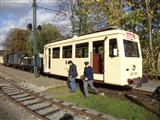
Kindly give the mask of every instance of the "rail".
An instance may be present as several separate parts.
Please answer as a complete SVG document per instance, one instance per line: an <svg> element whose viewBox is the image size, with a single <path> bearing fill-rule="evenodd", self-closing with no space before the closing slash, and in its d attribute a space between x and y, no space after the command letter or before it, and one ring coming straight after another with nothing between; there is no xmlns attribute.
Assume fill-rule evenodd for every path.
<svg viewBox="0 0 160 120"><path fill-rule="evenodd" d="M69 117L73 117L89 120L87 119L94 120L104 120L108 119L102 116L104 115L100 114L97 114L97 115L90 113L86 110L80 110L75 108L71 105L65 105L63 101L55 101L54 99L50 98L46 98L46 97L32 91L20 85L15 81L11 79L3 79L3 81L1 81L0 90L0 92L7 96L7 97L15 103L21 106L27 110L31 113L43 120L48 120L52 119L47 115L53 116L58 113L60 112L64 114L60 119L63 120L67 120L65 119ZM40 109L42 113L43 108L44 109L48 109L46 108L52 108L53 110L48 113L42 114L38 113ZM39 104L40 104L44 107L38 108L31 108L31 106L34 106ZM46 106L42 105L46 103L48 103Z"/></svg>

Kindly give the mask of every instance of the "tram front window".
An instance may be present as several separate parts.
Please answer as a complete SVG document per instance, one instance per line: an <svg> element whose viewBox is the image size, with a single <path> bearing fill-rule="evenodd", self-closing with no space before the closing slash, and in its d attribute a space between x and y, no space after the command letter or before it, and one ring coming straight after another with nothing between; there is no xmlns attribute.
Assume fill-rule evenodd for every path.
<svg viewBox="0 0 160 120"><path fill-rule="evenodd" d="M133 41L123 40L124 46L125 57L139 57L140 56L139 53L138 47L138 43Z"/></svg>

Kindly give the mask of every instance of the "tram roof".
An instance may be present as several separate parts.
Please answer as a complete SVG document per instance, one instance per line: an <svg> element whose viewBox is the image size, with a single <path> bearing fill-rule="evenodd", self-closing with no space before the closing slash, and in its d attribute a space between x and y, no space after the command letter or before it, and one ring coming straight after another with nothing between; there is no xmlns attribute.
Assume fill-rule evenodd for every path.
<svg viewBox="0 0 160 120"><path fill-rule="evenodd" d="M79 36L76 36L78 35L69 38L56 40L52 41L45 45L45 47L49 46L55 43L62 43L69 42L70 40L70 42L82 39L87 39L93 37L103 37L101 36L107 37L107 35L116 34L125 34L127 32L129 31L127 31L120 29L114 29L110 28L108 29L103 30L99 31L96 31L91 33L83 34ZM135 34L131 32L130 32L129 33Z"/></svg>

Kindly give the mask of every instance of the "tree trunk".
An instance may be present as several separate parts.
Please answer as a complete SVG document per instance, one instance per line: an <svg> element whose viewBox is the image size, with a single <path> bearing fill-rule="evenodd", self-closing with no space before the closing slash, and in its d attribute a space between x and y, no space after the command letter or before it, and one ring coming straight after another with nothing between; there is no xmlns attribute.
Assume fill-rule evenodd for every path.
<svg viewBox="0 0 160 120"><path fill-rule="evenodd" d="M149 28L149 36L150 50L151 55L152 57L153 49L152 36L152 24L151 26L152 22L152 18L150 14L148 17L148 22L149 26L148 24Z"/></svg>
<svg viewBox="0 0 160 120"><path fill-rule="evenodd" d="M152 24L151 26L152 22L152 17L150 14L148 17L148 24L149 34L149 38L150 52L150 62L152 65L153 69L155 69L154 61L153 54L153 48L152 35Z"/></svg>
<svg viewBox="0 0 160 120"><path fill-rule="evenodd" d="M160 70L160 51L159 54L158 59L158 63L157 66L159 72Z"/></svg>
<svg viewBox="0 0 160 120"><path fill-rule="evenodd" d="M149 0L145 0L146 9L147 13L148 25L149 39L149 43L150 53L150 57L149 55L150 59L150 63L152 66L154 70L155 68L155 66L153 60L153 49L152 36L152 17L153 17L151 12L150 14L149 7L149 3L150 1Z"/></svg>

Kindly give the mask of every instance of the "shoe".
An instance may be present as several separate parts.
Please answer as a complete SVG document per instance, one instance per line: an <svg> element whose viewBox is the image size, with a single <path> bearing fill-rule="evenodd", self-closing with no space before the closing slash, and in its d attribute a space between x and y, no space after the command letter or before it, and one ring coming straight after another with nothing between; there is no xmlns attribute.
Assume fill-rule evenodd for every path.
<svg viewBox="0 0 160 120"><path fill-rule="evenodd" d="M142 84L138 84L137 83L136 88L141 87L142 87Z"/></svg>
<svg viewBox="0 0 160 120"><path fill-rule="evenodd" d="M94 94L98 95L96 94L98 94L98 90L94 90Z"/></svg>
<svg viewBox="0 0 160 120"><path fill-rule="evenodd" d="M89 96L84 96L85 99L89 98Z"/></svg>

